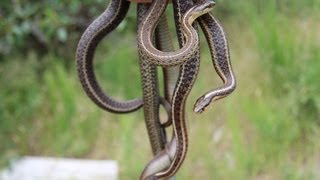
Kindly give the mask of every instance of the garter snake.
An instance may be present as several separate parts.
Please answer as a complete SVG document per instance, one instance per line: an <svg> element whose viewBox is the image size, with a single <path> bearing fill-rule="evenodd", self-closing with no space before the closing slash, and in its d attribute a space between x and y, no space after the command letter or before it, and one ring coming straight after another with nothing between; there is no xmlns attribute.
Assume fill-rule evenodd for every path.
<svg viewBox="0 0 320 180"><path fill-rule="evenodd" d="M164 52L156 49L153 45L152 40L155 28L161 16L165 10L167 6L168 0L154 0L152 3L150 8L142 24L139 29L137 38L138 44L138 48L141 54L146 57L151 63L162 66L171 66L180 65L190 59L196 50L199 39L195 30L192 26L192 22L198 17L212 10L215 4L213 1L209 1L206 3L201 3L192 7L186 12L181 20L182 28L182 33L184 34L185 42L183 47L178 50L174 52Z"/></svg>
<svg viewBox="0 0 320 180"><path fill-rule="evenodd" d="M213 15L209 13L199 17L198 21L204 33L207 40L212 58L213 64L216 71L225 84L221 87L217 88L210 91L201 96L196 102L194 106L194 111L198 113L202 113L210 103L222 98L226 97L234 91L236 87L236 80L232 68L230 59L230 55L227 41L226 36L222 27L219 23L213 16Z"/></svg>
<svg viewBox="0 0 320 180"><path fill-rule="evenodd" d="M81 84L88 97L100 107L105 110L116 113L128 113L136 110L142 107L143 103L143 99L142 98L126 101L122 101L116 100L110 97L104 93L96 79L94 71L93 66L94 53L96 48L102 39L115 29L122 21L126 15L130 5L130 2L126 0L111 0L106 10L96 19L90 24L81 37L78 44L76 55L76 59L78 74ZM161 103L168 113L169 111L166 100L160 96L160 105Z"/></svg>
<svg viewBox="0 0 320 180"><path fill-rule="evenodd" d="M231 66L229 51L227 40L223 29L217 20L209 13L197 18L205 35L209 46L214 67L218 74L224 82L224 86L210 91L200 97L195 105L195 112L201 112L213 101L227 96L236 88L236 81ZM181 126L181 129L177 129L183 134L185 142L180 142L179 139L175 139L168 145L167 149L156 156L147 166L142 175L145 179L157 177L167 177L172 175L176 172L172 169L170 173L165 173L174 167L174 161L178 158L183 160L187 150L187 135L185 126ZM175 107L185 100L188 93L183 94L183 92L179 91L179 85L181 83L181 79L187 81L183 76L185 74L189 74L189 77L196 76L198 69L193 74L188 71L186 67L194 63L198 66L200 61L194 60L190 60L182 66L180 79L176 89L174 98L181 95L177 102L173 100L172 108L173 106L173 122L175 122ZM176 16L179 17L182 7L190 6L191 1L174 0L173 2L177 9ZM181 118L180 122L184 122L184 104L179 112ZM191 88L193 83L190 83L189 87ZM197 0L198 3L203 0ZM180 166L182 162L181 163L175 166ZM168 168L164 172L164 168Z"/></svg>
<svg viewBox="0 0 320 180"><path fill-rule="evenodd" d="M129 4L122 0L112 0L105 12L96 20L90 25L80 40L77 51L77 55L78 71L81 83L89 97L97 104L104 109L112 112L123 113L133 111L141 107L143 103L141 99L138 99L125 102L118 102L105 95L102 91L95 78L92 65L94 50L103 37L110 33L123 19L128 9ZM181 75L179 79L179 82L174 94L172 111L173 117L178 117L175 119L180 119L180 125L178 121L174 125L176 130L178 126L184 131L176 131L174 136L178 139L173 138L173 139L168 147L177 146L177 150L174 148L169 148L169 151L174 152L176 151L175 155L170 166L166 171L156 173L154 177L165 177L173 175L179 168L184 158L187 149L179 149L179 147L187 146L187 139L186 128L184 122L184 107L186 98L192 86L195 77L189 72L187 64L185 62L185 70L181 69ZM222 61L218 61L214 60L214 66L216 70L225 83L225 87L210 91L200 98L195 105L195 111L200 112L212 101L227 96L235 87L235 80L230 63ZM221 46L214 45L220 42L221 39L210 38L213 32L209 25L207 29L202 25L203 30L210 33L206 36L207 40L213 42L210 46L212 56L216 54L215 52L213 55L212 51L223 53L229 53L227 48L220 48L227 46L225 37ZM191 69L195 70L197 74L198 68L191 67ZM180 142L186 142L186 145L181 145ZM203 20L205 25L209 20ZM207 19L213 18L210 14ZM173 64L167 64L164 66L170 66ZM224 36L223 32L219 36ZM227 60L229 60L229 56L226 56ZM215 58L219 58L218 54ZM221 28L219 25L217 29ZM189 78L193 79L191 82ZM186 84L183 83L187 80Z"/></svg>
<svg viewBox="0 0 320 180"><path fill-rule="evenodd" d="M91 23L82 36L79 42L76 55L77 68L80 81L88 97L100 107L110 112L119 113L127 113L139 109L143 104L147 104L144 110L146 115L145 117L151 143L154 153L160 151L164 145L165 133L159 122L158 112L159 110L158 104L162 104L168 114L170 113L170 106L168 102L157 93L157 86L156 77L152 75L156 68L141 64L141 76L148 89L144 90L144 96L149 98L137 99L129 101L123 101L123 102L115 100L103 92L95 77L93 66L94 53L96 48L101 40L117 27L124 18L128 10L130 3L125 0L111 0L106 10L95 20ZM143 77L150 77L146 79Z"/></svg>
<svg viewBox="0 0 320 180"><path fill-rule="evenodd" d="M93 65L94 53L97 46L102 39L112 31L119 25L126 15L130 5L130 2L126 0L111 0L107 8L98 18L93 21L85 31L79 41L76 54L76 58L78 74L81 83L83 88L88 96L94 102L100 107L110 112L119 113L125 113L134 111L140 108L143 104L142 99L137 99L121 102L113 99L105 94L102 90L96 79L94 72Z"/></svg>
<svg viewBox="0 0 320 180"><path fill-rule="evenodd" d="M167 16L164 14L160 20L155 31L156 41L156 47L160 50L166 52L174 51L174 46L173 44L171 35L167 20L167 18L162 18ZM164 67L162 68L163 72L164 82L164 94L166 99L170 104L172 99L172 98L175 87L178 79L180 66L171 66L169 67Z"/></svg>
<svg viewBox="0 0 320 180"><path fill-rule="evenodd" d="M161 126L159 116L159 92L157 72L157 67L145 59L145 57L139 54L139 61L141 77L143 93L143 97L144 107L143 106L144 113L144 117L150 142L152 148L153 154L157 154L163 149L166 142L166 136L164 128ZM149 4L142 3L138 3L137 8L137 21L138 27L141 25L143 17L145 16L147 11L149 7ZM170 112L170 108L166 111Z"/></svg>
<svg viewBox="0 0 320 180"><path fill-rule="evenodd" d="M187 62L182 65L180 70L179 77L176 87L174 91L172 102L172 121L173 129L174 133L171 142L167 146L165 150L160 153L147 165L142 174L140 178L141 180L150 179L165 178L173 176L177 172L181 165L185 157L187 151L188 145L188 139L186 123L185 116L185 104L189 93L192 87L197 76L200 62L199 51L199 43L198 41L195 47L195 51L189 59L187 59ZM186 13L192 7L199 5L199 4L194 5L184 3L183 0L177 0L173 2L175 8L176 20L176 24L180 47L182 47L186 42L183 36L182 31L183 25L181 19L183 18L182 14ZM194 35L198 36L197 32ZM211 1L207 3L213 3ZM184 6L181 6L183 2Z"/></svg>

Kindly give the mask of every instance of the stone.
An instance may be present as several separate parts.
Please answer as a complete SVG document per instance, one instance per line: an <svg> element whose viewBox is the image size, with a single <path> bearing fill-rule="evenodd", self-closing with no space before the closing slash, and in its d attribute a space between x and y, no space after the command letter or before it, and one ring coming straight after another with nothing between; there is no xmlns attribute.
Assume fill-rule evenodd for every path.
<svg viewBox="0 0 320 180"><path fill-rule="evenodd" d="M11 163L11 166L1 172L0 173L0 179L3 180L68 180L118 180L118 166L116 161L108 160L95 160L73 159L61 158L39 157L32 157L28 156L20 159Z"/></svg>

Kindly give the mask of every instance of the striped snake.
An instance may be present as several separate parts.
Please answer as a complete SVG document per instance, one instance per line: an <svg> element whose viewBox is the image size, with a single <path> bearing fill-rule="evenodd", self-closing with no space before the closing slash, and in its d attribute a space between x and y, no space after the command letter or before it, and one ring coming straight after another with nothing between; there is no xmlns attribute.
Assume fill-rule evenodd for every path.
<svg viewBox="0 0 320 180"><path fill-rule="evenodd" d="M188 139L186 122L185 117L185 105L189 92L190 92L195 80L198 73L199 65L199 41L196 41L195 52L191 54L192 56L188 58L186 62L181 67L179 78L173 95L172 104L172 114L173 136L171 141L166 148L166 149L154 157L154 159L147 165L140 178L141 180L150 179L165 178L173 176L179 169L186 155L187 150L188 146ZM196 4L189 9L185 14L189 14L194 10L198 10L199 14L194 12L197 17L208 11L213 6L212 1L207 1L202 3ZM178 34L188 35L182 32L187 28L184 19L189 16L181 16L183 10L180 5L180 1L177 1L178 12L177 13L177 21L181 22L181 26L178 25ZM185 41L183 36L178 36L179 38L180 46L185 47L186 43L188 43L187 36ZM195 29L191 27L195 33L193 35L197 36L192 39L198 39L198 34ZM169 161L169 166L165 169L164 165L168 164ZM155 9L159 9L158 7Z"/></svg>
<svg viewBox="0 0 320 180"><path fill-rule="evenodd" d="M141 63L141 74L143 85L143 92L144 98L127 101L123 101L115 100L103 92L95 77L93 66L94 53L96 48L100 41L117 27L124 18L129 8L130 2L126 0L111 0L110 3L104 12L95 20L91 23L83 34L78 44L76 55L76 59L79 78L83 88L89 98L101 108L110 112L119 113L127 113L140 109L144 103L145 105L144 109L145 113L145 119L153 152L155 153L163 149L165 140L165 130L160 126L158 114L159 110L159 103L163 106L167 113L170 114L170 104L163 98L158 95L157 78L155 74L156 68L155 66L150 66L144 63ZM170 115L168 121L170 122Z"/></svg>
<svg viewBox="0 0 320 180"><path fill-rule="evenodd" d="M111 0L107 8L97 19L93 21L85 31L82 36L78 44L76 55L77 68L80 81L84 90L88 96L94 102L100 107L110 112L119 113L125 113L134 111L140 108L143 104L142 99L137 99L123 102L117 101L106 95L102 90L96 79L94 72L93 65L94 53L97 46L102 39L111 32L119 25L126 15L130 5L130 2L126 0Z"/></svg>
<svg viewBox="0 0 320 180"><path fill-rule="evenodd" d="M143 107L144 112L144 116L148 134L152 150L154 155L158 153L163 149L166 142L166 136L164 128L162 128L160 124L159 113L159 92L157 72L157 67L145 59L145 57L139 54L139 60L141 77L142 83L143 95L144 109ZM141 24L142 20L146 13L149 7L149 4L139 3L137 6L137 22L138 26ZM169 107L167 112L171 112Z"/></svg>
<svg viewBox="0 0 320 180"><path fill-rule="evenodd" d="M215 70L224 82L224 86L210 91L206 93L198 99L194 107L194 112L202 112L211 102L229 95L236 88L236 81L231 67L228 46L223 29L209 12L213 8L214 2L207 0L196 0L196 4L191 6L192 0L173 0L176 11L175 15L179 22L177 26L181 49L174 52L164 52L156 49L151 41L157 24L166 7L168 0L154 0L146 16L142 22L138 31L138 38L137 38L140 57L143 63L150 62L146 65L141 64L141 75L146 77L148 72L145 68L149 66L154 68L154 65L160 65L166 67L182 64L178 81L172 99L171 111L167 106L166 110L171 112L174 133L171 141L164 150L157 154L153 160L148 164L141 176L141 179L151 179L165 177L169 177L175 174L180 167L185 157L187 151L188 143L185 115L185 105L187 97L192 87L197 75L199 67L199 42L197 32L192 26L192 22L197 18L201 16L198 20L208 42ZM103 92L94 75L93 64L94 53L97 46L101 40L118 26L125 16L128 10L130 3L125 0L111 0L107 9L86 29L79 42L76 55L78 72L82 86L89 97L100 107L108 111L118 113L125 113L134 111L138 109L144 104L151 103L145 98L126 101L118 101L108 96ZM157 88L156 82L141 78L144 84L148 84ZM152 95L154 100L158 100L163 104L167 104L157 93ZM152 142L160 140L152 140L152 136L160 136L149 134ZM153 114L149 119L156 118ZM156 114L156 110L152 113Z"/></svg>
<svg viewBox="0 0 320 180"><path fill-rule="evenodd" d="M142 98L126 101L122 101L116 100L105 94L96 79L93 66L94 55L96 48L102 39L115 29L122 21L125 17L130 6L130 2L126 0L111 0L108 6L104 12L90 24L81 37L78 44L76 55L76 59L78 75L82 86L85 92L90 99L96 104L103 109L110 112L117 113L127 113L132 112L142 107L144 102ZM160 102L169 113L169 111L166 100L160 96Z"/></svg>
<svg viewBox="0 0 320 180"><path fill-rule="evenodd" d="M177 51L171 52L164 52L159 50L154 47L153 42L153 36L155 28L166 8L169 0L154 0L152 3L150 8L142 24L139 29L137 38L138 44L138 49L140 52L140 54L146 56L149 61L154 64L162 66L171 66L180 65L190 59L196 50L199 39L195 30L192 26L193 21L198 17L212 10L215 4L213 1L209 0L205 3L201 3L189 9L184 15L182 19L182 32L186 40L183 47Z"/></svg>
<svg viewBox="0 0 320 180"><path fill-rule="evenodd" d="M226 36L222 27L219 23L213 16L213 15L209 13L202 16L198 21L204 33L207 40L209 46L213 64L216 71L225 84L221 87L217 88L210 91L201 96L196 102L194 106L194 111L198 113L202 113L210 103L222 98L226 97L234 91L236 87L236 81L235 76L233 72L230 59L230 55L227 41Z"/></svg>
<svg viewBox="0 0 320 180"><path fill-rule="evenodd" d="M181 123L177 130L175 126L174 127L175 133L173 139L166 149L157 155L146 167L141 176L141 179L156 179L153 177L169 177L175 174L185 157L188 145L186 124L185 122L184 111L185 101L190 91L198 71L199 62L199 58L195 57L193 59L189 60L181 66L180 77L175 92L172 106L173 124L177 121ZM195 105L195 112L202 112L203 109L210 104L212 100L216 100L227 96L236 88L236 81L231 66L228 45L223 29L214 17L209 13L200 17L198 20L208 42L214 66L218 74L224 82L224 86L210 91L198 99L197 103ZM182 9L192 5L192 2L183 0L173 0L174 5L176 8L176 15L178 20L181 15ZM181 141L175 136L179 135L176 132L183 136ZM178 24L178 34L182 34L179 31L180 29ZM190 67L192 67L194 71L190 71ZM183 42L182 38L179 42ZM178 107L176 111L174 109Z"/></svg>

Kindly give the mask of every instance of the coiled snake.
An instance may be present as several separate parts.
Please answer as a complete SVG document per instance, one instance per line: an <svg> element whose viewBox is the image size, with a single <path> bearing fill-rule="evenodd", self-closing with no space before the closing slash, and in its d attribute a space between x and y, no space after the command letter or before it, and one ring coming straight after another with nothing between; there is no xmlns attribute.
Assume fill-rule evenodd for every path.
<svg viewBox="0 0 320 180"><path fill-rule="evenodd" d="M218 21L209 13L215 4L212 0L194 0L194 5L192 0L173 0L175 11L177 31L181 49L171 52L163 52L154 47L153 39L155 29L167 6L168 0L154 0L145 16L140 18L137 40L141 62L141 77L154 77L148 75L155 66L171 67L177 65L181 65L178 81L171 102L171 107L167 105L167 102L156 93L150 96L156 96L153 101L157 99L165 106L167 111L171 116L173 128L173 137L164 150L157 154L154 158L146 167L141 176L141 179L150 179L165 178L173 176L179 169L186 155L188 144L188 138L185 115L185 104L189 93L193 85L199 70L199 40L197 31L192 27L192 23L197 19L206 37L210 50L214 67L216 71L225 84L221 87L207 92L198 99L194 107L195 112L202 112L213 101L225 97L235 90L236 84L236 80L231 65L228 45L224 32ZM125 0L111 0L108 7L87 29L82 36L79 42L76 55L79 78L84 90L91 99L100 107L108 111L116 113L126 113L134 111L145 105L149 106L153 104L149 98L129 100L130 101L118 101L106 95L102 90L95 77L93 65L94 52L97 46L102 39L117 27L124 18L129 8L130 3ZM157 88L156 81L151 82L151 78L142 78L144 84L154 86L153 93ZM149 119L156 119L156 115L157 111L152 111L158 107L152 107ZM149 134L152 142L152 136L156 137L158 142L160 137L159 134ZM144 97L146 97L146 92L149 87L144 87Z"/></svg>

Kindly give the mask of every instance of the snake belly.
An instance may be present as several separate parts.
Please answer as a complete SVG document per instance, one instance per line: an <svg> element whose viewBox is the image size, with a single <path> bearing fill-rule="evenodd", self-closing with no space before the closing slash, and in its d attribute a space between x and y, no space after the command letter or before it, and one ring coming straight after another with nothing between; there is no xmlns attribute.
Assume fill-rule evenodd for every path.
<svg viewBox="0 0 320 180"><path fill-rule="evenodd" d="M103 109L110 112L117 113L126 113L134 111L140 108L143 104L142 99L137 99L126 101L118 101L106 95L98 83L95 76L93 66L93 62L95 50L100 41L118 26L122 21L125 17L130 6L130 2L126 0L111 0L107 8L97 19L93 21L85 31L82 36L78 44L76 55L76 59L78 75L82 86L88 97L96 104Z"/></svg>

